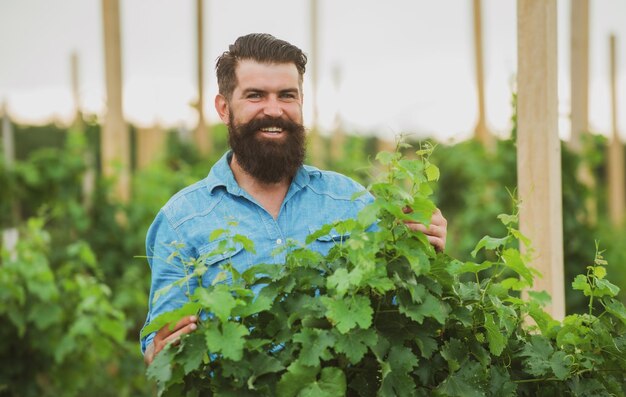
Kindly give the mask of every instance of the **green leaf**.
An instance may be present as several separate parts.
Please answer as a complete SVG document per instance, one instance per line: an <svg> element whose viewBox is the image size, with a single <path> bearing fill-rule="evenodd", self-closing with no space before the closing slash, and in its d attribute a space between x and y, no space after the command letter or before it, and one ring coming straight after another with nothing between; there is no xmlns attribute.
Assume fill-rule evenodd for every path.
<svg viewBox="0 0 626 397"><path fill-rule="evenodd" d="M485 313L485 328L487 332L487 338L490 352L495 356L500 356L500 355L506 346L507 342L507 337L501 332L499 327L495 323L493 315L489 313Z"/></svg>
<svg viewBox="0 0 626 397"><path fill-rule="evenodd" d="M612 298L604 299L604 304L606 311L614 316L621 321L626 326L626 309L622 303L622 302Z"/></svg>
<svg viewBox="0 0 626 397"><path fill-rule="evenodd" d="M149 366L146 373L148 378L152 379L161 384L166 383L171 379L172 375L172 367L171 362L175 354L174 350L173 345L169 344L155 356L153 361Z"/></svg>
<svg viewBox="0 0 626 397"><path fill-rule="evenodd" d="M535 302L541 306L545 306L551 303L551 296L545 291L529 291L527 292L531 300Z"/></svg>
<svg viewBox="0 0 626 397"><path fill-rule="evenodd" d="M256 388L254 384L257 378L266 374L279 372L285 369L285 368L278 359L275 358L264 353L259 353L250 358L250 365L254 370L253 375L249 378L247 383L249 389L253 390Z"/></svg>
<svg viewBox="0 0 626 397"><path fill-rule="evenodd" d="M554 350L549 341L546 337L539 335L532 335L529 342L525 345L519 355L524 358L524 370L531 375L537 377L546 376L551 370L551 366L550 359L554 351Z"/></svg>
<svg viewBox="0 0 626 397"><path fill-rule="evenodd" d="M485 395L480 389L480 385L478 381L478 375L481 371L480 365L475 362L469 363L459 371L451 374L433 391L432 395L436 397L484 397Z"/></svg>
<svg viewBox="0 0 626 397"><path fill-rule="evenodd" d="M600 297L607 296L614 297L618 295L620 288L613 284L609 281L605 279L595 279L595 288L593 292L593 296Z"/></svg>
<svg viewBox="0 0 626 397"><path fill-rule="evenodd" d="M590 296L591 294L591 288L585 275L581 274L577 275L572 283L572 287L574 290L578 290L583 291L585 296Z"/></svg>
<svg viewBox="0 0 626 397"><path fill-rule="evenodd" d="M428 164L425 169L425 173L428 181L434 181L438 180L440 175L439 168L434 165L435 164L428 163Z"/></svg>
<svg viewBox="0 0 626 397"><path fill-rule="evenodd" d="M502 256L503 261L506 267L507 267L514 271L522 277L532 286L533 280L533 276L530 269L525 265L518 250L513 248L510 248L503 251Z"/></svg>
<svg viewBox="0 0 626 397"><path fill-rule="evenodd" d="M370 203L360 210L357 216L357 219L360 225L364 228L366 228L373 224L377 222L378 213L380 210L380 205L375 201Z"/></svg>
<svg viewBox="0 0 626 397"><path fill-rule="evenodd" d="M196 302L189 302L180 308L169 312L164 313L151 321L141 332L140 336L143 338L151 333L159 330L169 323L172 328L181 319L186 316L197 315L202 306Z"/></svg>
<svg viewBox="0 0 626 397"><path fill-rule="evenodd" d="M394 152L380 151L382 152L378 152L375 158L378 161L383 165L388 165L396 158L396 154Z"/></svg>
<svg viewBox="0 0 626 397"><path fill-rule="evenodd" d="M455 275L459 275L465 273L478 273L483 270L490 269L493 265L493 263L489 261L485 261L479 264L472 262L467 262L453 261L448 265L447 269L449 273Z"/></svg>
<svg viewBox="0 0 626 397"><path fill-rule="evenodd" d="M401 313L412 319L422 325L424 318L429 317L433 318L441 324L444 324L449 312L448 307L440 300L429 293L427 293L424 298L423 303L419 304L410 303L408 304L400 303L399 308L400 313Z"/></svg>
<svg viewBox="0 0 626 397"><path fill-rule="evenodd" d="M517 224L518 222L518 217L517 215L507 214L501 214L496 217L506 226L510 224Z"/></svg>
<svg viewBox="0 0 626 397"><path fill-rule="evenodd" d="M480 249L485 248L488 250L493 250L502 246L505 246L509 239L509 237L500 238L496 238L489 236L484 236L479 242L471 253L471 256L475 258Z"/></svg>
<svg viewBox="0 0 626 397"><path fill-rule="evenodd" d="M501 397L515 397L516 395L517 384L511 381L510 375L507 369L497 366L490 366L490 384L489 388L491 395Z"/></svg>
<svg viewBox="0 0 626 397"><path fill-rule="evenodd" d="M556 377L560 380L565 380L569 376L570 372L569 368L571 364L571 357L566 352L562 351L556 351L550 359L550 366Z"/></svg>
<svg viewBox="0 0 626 397"><path fill-rule="evenodd" d="M213 231L212 231L209 236L209 241L213 241L215 240L224 234L228 234L228 230L224 229L217 229Z"/></svg>
<svg viewBox="0 0 626 397"><path fill-rule="evenodd" d="M298 359L304 366L316 366L320 364L320 360L329 360L332 356L328 348L334 345L335 341L334 337L329 331L309 328L304 328L302 331L294 335L292 339L295 343L301 344L300 352Z"/></svg>
<svg viewBox="0 0 626 397"><path fill-rule="evenodd" d="M241 235L234 235L232 239L234 243L237 243L242 245L245 250L252 254L256 253L254 246L254 242L252 240L245 236Z"/></svg>
<svg viewBox="0 0 626 397"><path fill-rule="evenodd" d="M221 352L224 357L236 361L241 360L243 355L243 350L245 343L245 336L249 334L248 328L240 324L232 322L225 322L219 327L213 322L204 332L206 345L210 353L219 353Z"/></svg>
<svg viewBox="0 0 626 397"><path fill-rule="evenodd" d="M327 307L326 316L341 333L346 333L357 326L366 329L370 327L372 320L373 311L368 297L360 295L356 295L351 297L339 298L321 297L321 301Z"/></svg>
<svg viewBox="0 0 626 397"><path fill-rule="evenodd" d="M326 367L322 369L320 379L308 385L299 392L298 397L341 397L345 396L347 388L346 380L344 372L340 369L335 367Z"/></svg>
<svg viewBox="0 0 626 397"><path fill-rule="evenodd" d="M419 329L415 331L415 341L417 345L420 350L422 357L429 359L432 355L438 348L438 344L436 339L434 339L433 335L429 335L425 330Z"/></svg>
<svg viewBox="0 0 626 397"><path fill-rule="evenodd" d="M277 384L276 391L277 397L296 397L305 385L315 382L320 369L319 367L312 367L303 365L297 361L288 366L287 372L284 373Z"/></svg>
<svg viewBox="0 0 626 397"><path fill-rule="evenodd" d="M348 334L338 334L334 349L336 352L345 354L351 364L357 365L367 352L369 346L374 346L377 342L378 337L375 331L371 328L366 330L360 329L354 330Z"/></svg>
<svg viewBox="0 0 626 397"><path fill-rule="evenodd" d="M440 351L442 357L446 360L448 364L449 372L451 373L455 372L460 369L462 364L467 360L468 356L467 347L463 344L459 340L455 338L451 338L450 340L445 342Z"/></svg>
<svg viewBox="0 0 626 397"><path fill-rule="evenodd" d="M227 322L233 309L237 306L238 302L232 295L229 285L223 284L218 284L213 289L201 288L197 288L194 293L193 298L206 309L213 314L223 322Z"/></svg>
<svg viewBox="0 0 626 397"><path fill-rule="evenodd" d="M207 354L206 344L203 335L198 332L194 332L183 337L181 344L181 350L177 355L177 361L182 362L185 376L194 370L198 369L202 363L204 358Z"/></svg>
<svg viewBox="0 0 626 397"><path fill-rule="evenodd" d="M428 256L420 246L413 241L409 240L401 240L396 243L396 249L400 255L404 256L408 261L415 275L427 274L430 270L430 262Z"/></svg>

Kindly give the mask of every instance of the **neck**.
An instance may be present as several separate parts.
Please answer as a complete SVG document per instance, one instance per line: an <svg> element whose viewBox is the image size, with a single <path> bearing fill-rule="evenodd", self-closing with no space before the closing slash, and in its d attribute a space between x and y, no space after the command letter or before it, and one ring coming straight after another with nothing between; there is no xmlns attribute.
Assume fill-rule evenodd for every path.
<svg viewBox="0 0 626 397"><path fill-rule="evenodd" d="M262 205L264 209L277 219L283 201L289 188L291 182L291 178L285 178L276 183L266 183L259 180L246 172L238 163L235 155L233 154L230 164L230 167L239 186L249 194Z"/></svg>

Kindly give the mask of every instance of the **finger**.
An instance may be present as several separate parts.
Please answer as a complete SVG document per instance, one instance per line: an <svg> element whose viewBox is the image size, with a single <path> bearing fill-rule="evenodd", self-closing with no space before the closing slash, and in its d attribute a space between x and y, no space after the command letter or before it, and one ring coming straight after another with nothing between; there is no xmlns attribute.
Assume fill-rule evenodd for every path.
<svg viewBox="0 0 626 397"><path fill-rule="evenodd" d="M427 236L429 243L435 247L436 251L441 252L445 249L445 239L438 237L431 236Z"/></svg>
<svg viewBox="0 0 626 397"><path fill-rule="evenodd" d="M406 221L405 223L408 228L413 231L418 231L426 234L428 228L424 225L423 224L414 222Z"/></svg>
<svg viewBox="0 0 626 397"><path fill-rule="evenodd" d="M175 343L179 342L181 336L188 334L196 330L197 329L197 325L195 323L191 323L184 327L173 333L163 340L165 346L169 343Z"/></svg>
<svg viewBox="0 0 626 397"><path fill-rule="evenodd" d="M423 233L428 236L440 237L445 237L445 232L444 234L445 229L439 226L431 224L428 228L423 224L411 222L406 222L407 226L413 231L418 231Z"/></svg>
<svg viewBox="0 0 626 397"><path fill-rule="evenodd" d="M189 324L168 335L168 336L160 340L154 342L154 352L153 357L166 347L168 344L173 343L175 344L179 342L181 336L192 332L197 329L197 323L193 322Z"/></svg>
<svg viewBox="0 0 626 397"><path fill-rule="evenodd" d="M167 338L169 335L186 326L193 323L195 324L197 321L197 316L187 316L178 321L174 327L170 329L170 324L166 325L159 330L155 336L155 338L161 340Z"/></svg>
<svg viewBox="0 0 626 397"><path fill-rule="evenodd" d="M435 212L433 214L431 218L431 224L434 224L440 226L447 226L447 221L440 210L437 208Z"/></svg>

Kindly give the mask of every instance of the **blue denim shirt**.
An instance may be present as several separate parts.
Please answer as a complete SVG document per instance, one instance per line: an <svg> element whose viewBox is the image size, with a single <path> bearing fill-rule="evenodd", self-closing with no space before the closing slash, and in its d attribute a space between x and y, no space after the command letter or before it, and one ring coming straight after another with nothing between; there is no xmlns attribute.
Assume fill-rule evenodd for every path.
<svg viewBox="0 0 626 397"><path fill-rule="evenodd" d="M258 202L238 185L230 168L231 152L227 152L212 168L208 177L176 193L160 211L148 231L146 242L146 250L152 274L148 313L144 327L153 319L162 314L182 306L188 299L183 288L173 288L153 302L156 291L184 277L185 271L179 256L170 257L176 250L187 260L212 252L224 237L211 242L209 237L215 229L229 229L231 233L244 235L253 241L256 253L251 253L240 247L227 255L209 256L205 263L209 268L202 278L202 286L208 286L220 271L220 264L229 260L240 273L256 263L285 263L285 253L271 255L275 250L289 239L304 243L307 236L324 225L335 221L355 218L360 210L374 198L368 193L353 199L355 193L363 191L364 187L344 175L307 166L301 167L293 179L282 205L277 219L273 218ZM335 242L331 235L319 238L308 247L325 255ZM154 333L141 340L142 353L152 341ZM197 280L193 279L190 286L192 291L197 285ZM185 244L175 248L173 242Z"/></svg>

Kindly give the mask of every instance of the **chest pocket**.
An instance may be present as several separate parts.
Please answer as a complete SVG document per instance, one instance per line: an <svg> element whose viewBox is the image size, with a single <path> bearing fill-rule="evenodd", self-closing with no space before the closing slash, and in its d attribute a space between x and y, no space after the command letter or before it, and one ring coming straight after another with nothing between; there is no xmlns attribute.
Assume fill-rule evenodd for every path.
<svg viewBox="0 0 626 397"><path fill-rule="evenodd" d="M232 273L227 271L225 272L221 266L231 261L234 268L240 272L244 271L249 265L249 256L241 244L234 245L226 239L222 238L208 243L198 249L201 260L207 268L202 278L202 285L205 287L212 284L218 275L220 276L219 282L224 282L229 283L232 279ZM223 272L224 276L219 274Z"/></svg>

